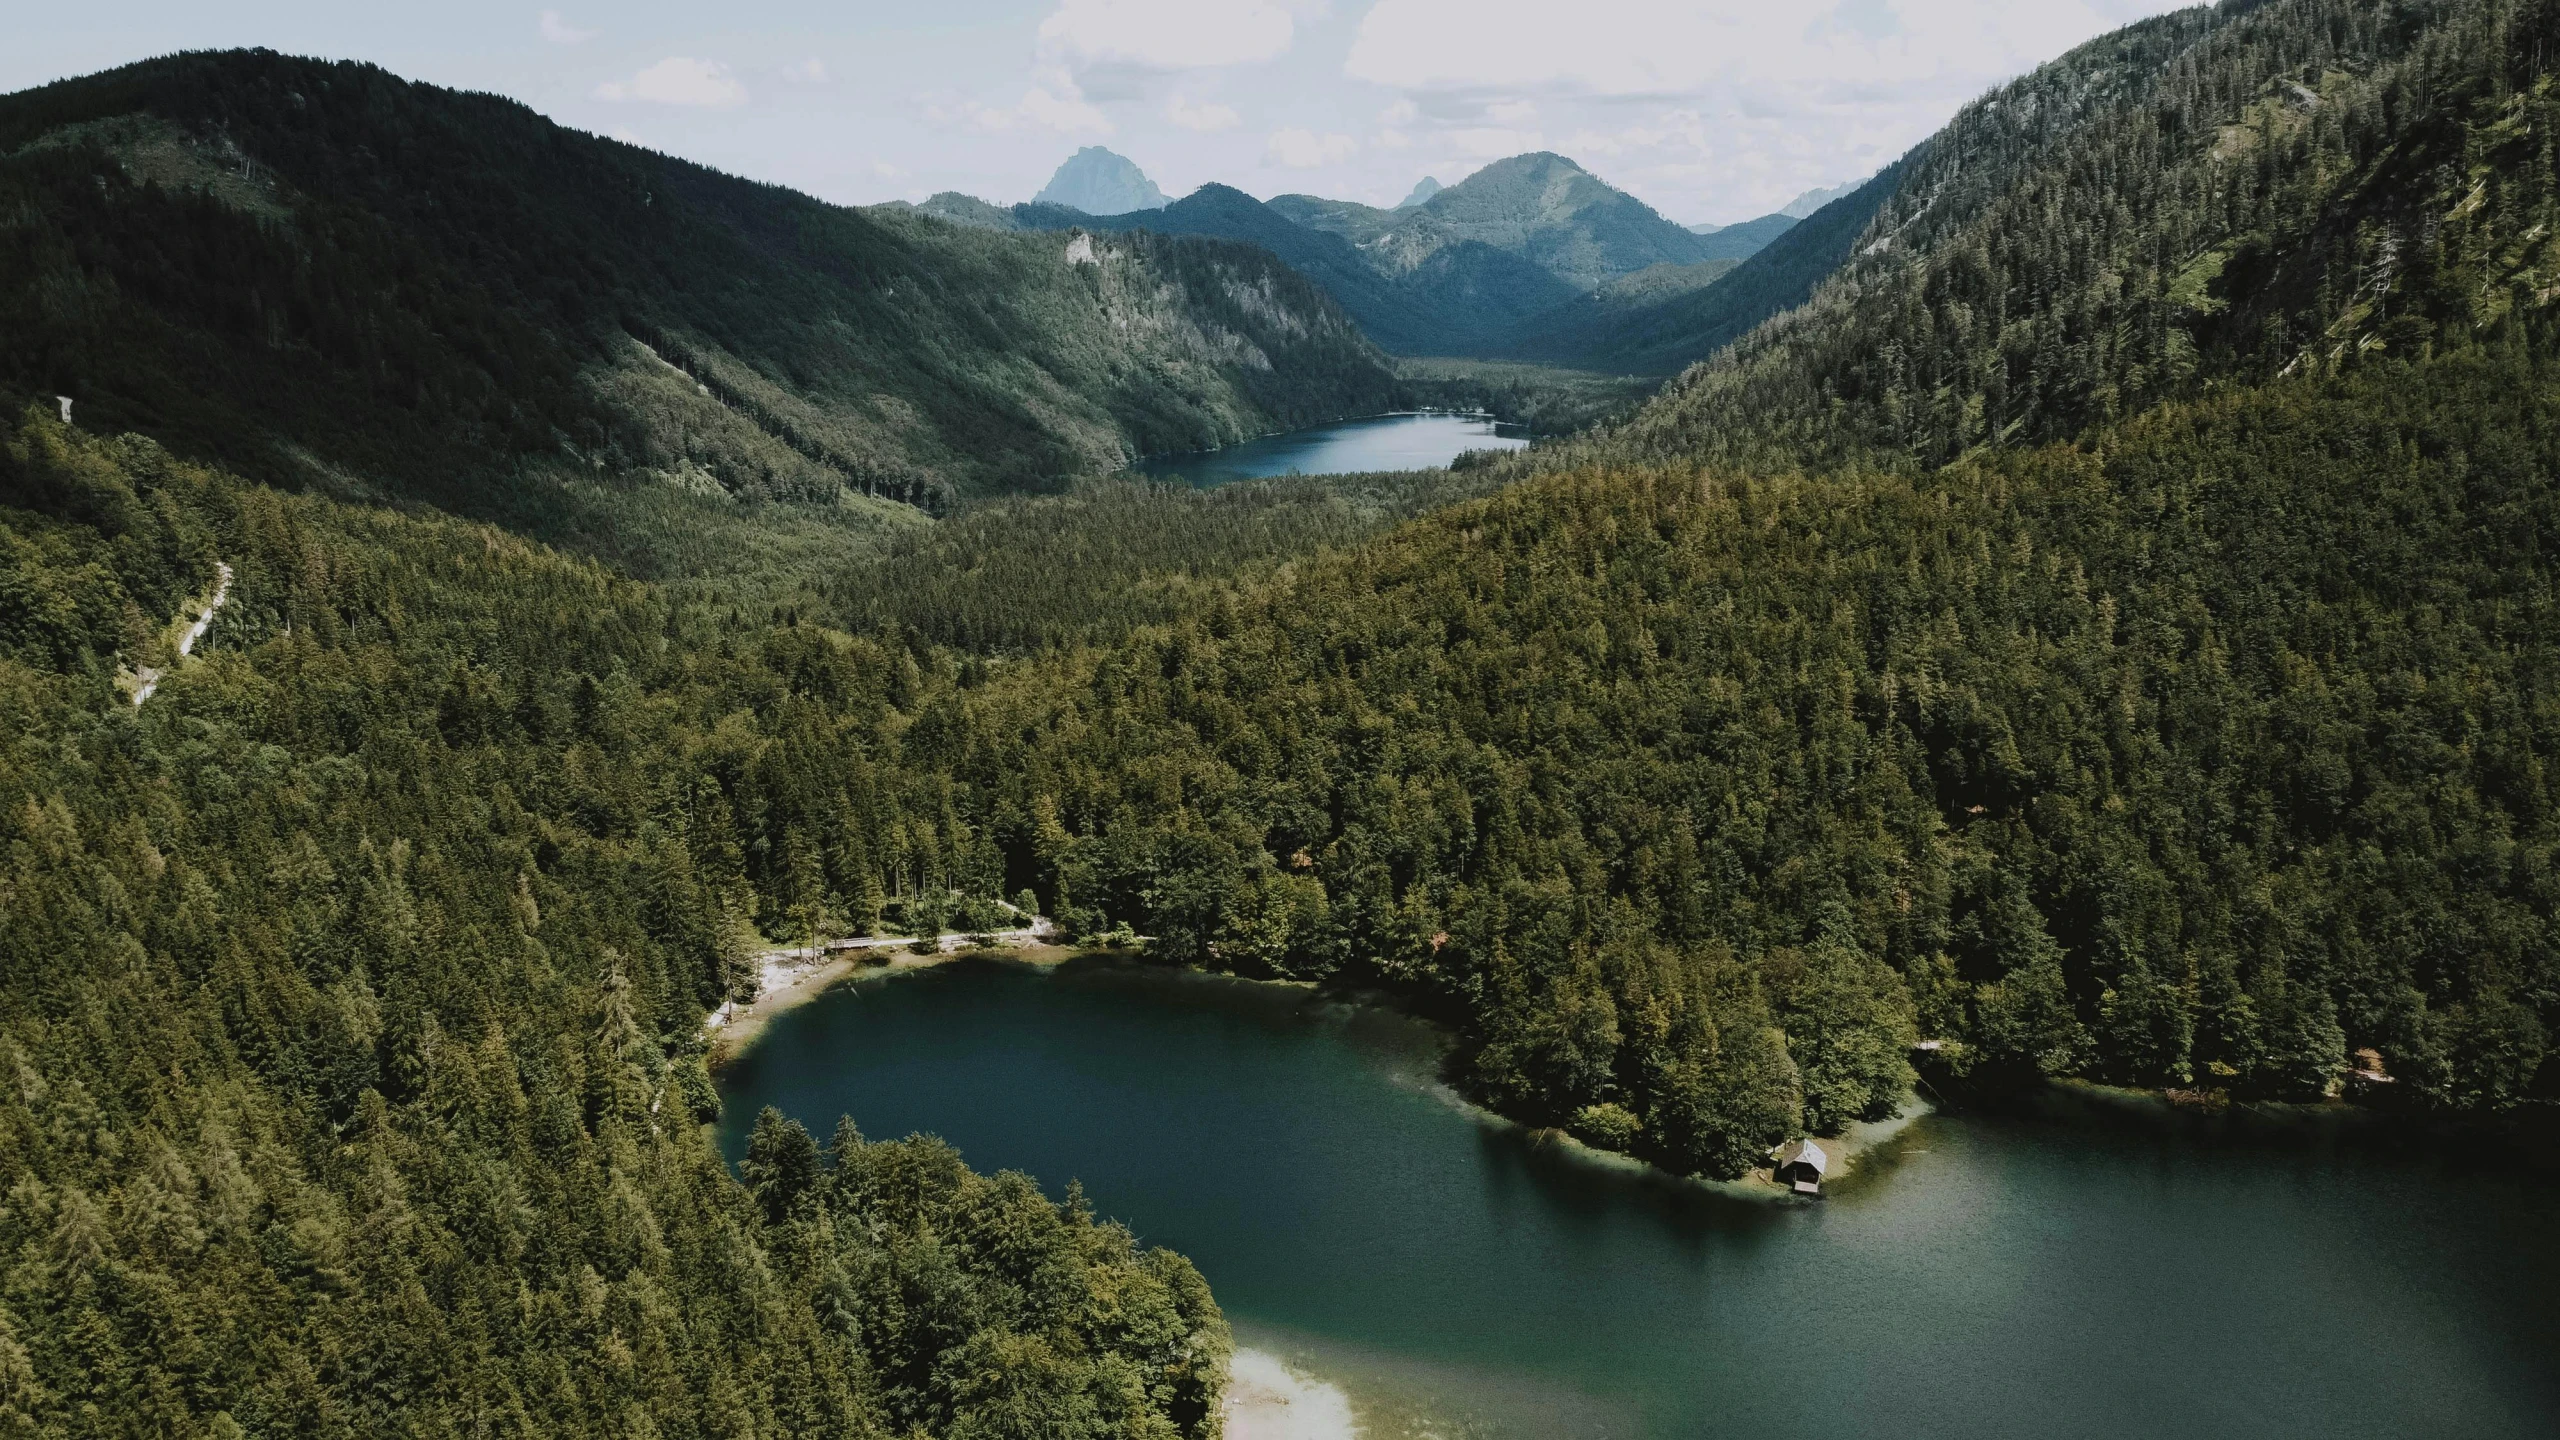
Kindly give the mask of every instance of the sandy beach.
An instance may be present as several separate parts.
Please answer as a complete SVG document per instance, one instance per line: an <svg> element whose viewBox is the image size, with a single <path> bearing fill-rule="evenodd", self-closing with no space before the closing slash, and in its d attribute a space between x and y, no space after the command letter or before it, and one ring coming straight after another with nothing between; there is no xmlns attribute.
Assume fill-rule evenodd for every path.
<svg viewBox="0 0 2560 1440"><path fill-rule="evenodd" d="M704 1033L712 1040L711 1059L714 1067L750 1044L775 1017L815 998L839 981L859 973L889 974L928 968L968 954L1038 964L1057 964L1079 952L1053 943L1054 931L1044 924L993 933L994 949L978 947L971 935L954 932L940 936L934 953L916 954L913 937L877 936L835 940L812 946L769 950L756 955L760 981L754 1001L725 1003L705 1020Z"/></svg>
<svg viewBox="0 0 2560 1440"><path fill-rule="evenodd" d="M1297 1372L1275 1356L1258 1350L1238 1349L1231 1363L1229 1386L1225 1403L1225 1434L1228 1440L1353 1440L1360 1432L1347 1395L1338 1387Z"/></svg>

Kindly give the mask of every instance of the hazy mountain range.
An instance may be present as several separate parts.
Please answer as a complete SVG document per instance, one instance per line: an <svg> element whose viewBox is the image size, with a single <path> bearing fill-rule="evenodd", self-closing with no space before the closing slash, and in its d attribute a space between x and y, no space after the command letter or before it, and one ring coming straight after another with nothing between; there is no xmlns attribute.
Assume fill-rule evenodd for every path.
<svg viewBox="0 0 2560 1440"><path fill-rule="evenodd" d="M1731 226L1682 227L1562 155L1540 152L1494 162L1450 187L1428 176L1393 210L1301 193L1262 200L1214 182L1173 204L1127 158L1090 146L1067 161L1033 202L1005 207L949 191L912 208L956 224L1003 231L1128 227L1241 240L1260 245L1326 289L1380 347L1401 354L1523 359L1590 369L1666 374L1707 354L1736 330L1806 297L1813 275L1804 266L1771 263L1732 292L1749 302L1716 307L1701 297L1801 222L1858 191L1810 191L1783 211ZM1868 213L1853 204L1824 231L1860 229Z"/></svg>

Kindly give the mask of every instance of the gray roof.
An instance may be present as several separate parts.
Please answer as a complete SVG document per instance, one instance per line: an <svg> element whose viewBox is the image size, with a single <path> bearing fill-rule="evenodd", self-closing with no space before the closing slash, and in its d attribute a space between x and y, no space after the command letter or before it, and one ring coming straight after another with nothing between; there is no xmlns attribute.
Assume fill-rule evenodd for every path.
<svg viewBox="0 0 2560 1440"><path fill-rule="evenodd" d="M1817 1175L1826 1174L1832 1162L1832 1157L1816 1140L1805 1138L1788 1142L1773 1152L1773 1159L1777 1167L1782 1169L1790 1165L1803 1164L1814 1170Z"/></svg>

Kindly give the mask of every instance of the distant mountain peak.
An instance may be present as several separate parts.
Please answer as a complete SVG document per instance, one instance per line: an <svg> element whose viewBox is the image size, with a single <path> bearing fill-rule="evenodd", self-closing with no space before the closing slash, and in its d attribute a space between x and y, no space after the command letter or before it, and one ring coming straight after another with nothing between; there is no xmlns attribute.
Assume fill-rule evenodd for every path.
<svg viewBox="0 0 2560 1440"><path fill-rule="evenodd" d="M1170 200L1134 162L1106 148L1091 145L1080 150L1061 165L1032 203L1063 206L1097 216L1110 216L1164 208Z"/></svg>
<svg viewBox="0 0 2560 1440"><path fill-rule="evenodd" d="M1395 209L1407 209L1419 206L1441 192L1446 188L1435 177L1425 176L1416 184L1408 195Z"/></svg>
<svg viewBox="0 0 2560 1440"><path fill-rule="evenodd" d="M1807 218L1832 202L1857 188L1858 182L1851 181L1834 187L1809 190L1775 213L1799 220Z"/></svg>

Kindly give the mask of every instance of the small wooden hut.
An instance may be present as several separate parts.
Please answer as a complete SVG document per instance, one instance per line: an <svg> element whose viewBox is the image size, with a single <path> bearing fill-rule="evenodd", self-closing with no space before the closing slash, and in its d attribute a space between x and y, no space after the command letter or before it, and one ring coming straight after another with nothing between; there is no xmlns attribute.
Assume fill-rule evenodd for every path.
<svg viewBox="0 0 2560 1440"><path fill-rule="evenodd" d="M1772 1152L1774 1179L1799 1194L1818 1196L1822 1180L1835 1162L1835 1157L1818 1142L1810 1138L1801 1138L1782 1145Z"/></svg>

